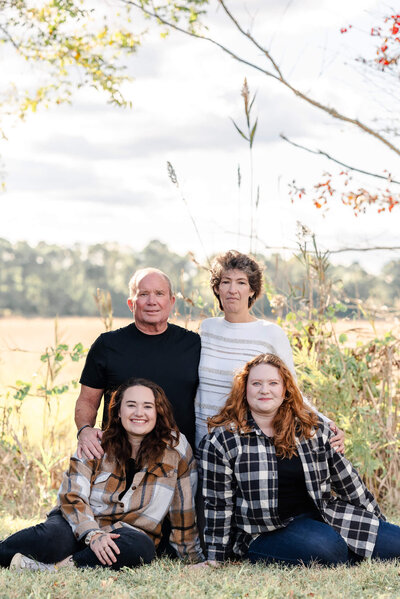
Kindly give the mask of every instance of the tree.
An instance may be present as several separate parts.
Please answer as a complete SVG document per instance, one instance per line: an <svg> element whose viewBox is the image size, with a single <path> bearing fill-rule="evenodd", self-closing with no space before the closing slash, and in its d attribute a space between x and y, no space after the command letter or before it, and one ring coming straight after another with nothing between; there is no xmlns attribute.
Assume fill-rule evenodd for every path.
<svg viewBox="0 0 400 599"><path fill-rule="evenodd" d="M127 78L124 65L120 60L121 54L131 53L135 51L140 42L139 37L131 32L126 27L118 26L118 19L114 17L111 25L107 4L101 1L97 2L94 9L83 8L84 4L78 0L46 0L38 3L33 0L0 0L0 40L7 60L15 62L18 71L25 63L33 69L35 82L24 87L11 81L0 96L0 133L5 137L3 121L8 116L16 115L23 120L29 111L35 112L39 105L59 104L70 101L74 90L83 86L90 86L97 90L105 92L109 102L122 106L130 105L121 92L121 85Z"/></svg>
<svg viewBox="0 0 400 599"><path fill-rule="evenodd" d="M228 0L183 0L160 3L150 0L119 0L122 4L135 8L161 25L166 33L170 30L175 30L213 45L236 60L283 86L299 99L308 103L316 109L372 138L376 143L378 152L380 147L387 149L399 156L400 152L396 137L398 132L390 128L375 126L376 115L372 115L370 122L365 122L318 100L310 94L292 83L290 77L284 73L277 60L268 47L268 43L260 41L237 15L234 4ZM311 192L294 181L291 188L292 197L297 199L312 193L315 207L320 208L328 206L330 198L336 195L337 188L341 188L339 194L343 203L350 206L356 214L372 205L376 207L378 212L391 211L400 204L400 196L396 188L400 182L389 172L375 173L361 167L346 164L325 151L302 148L317 154L323 155L334 163L338 163L342 167L338 173L326 173L314 186ZM400 15L388 15L383 20L382 26L372 26L370 34L379 40L377 54L374 58L356 57L359 63L398 76L400 41ZM205 10L216 6L220 7L228 22L248 43L250 50L258 52L257 60L243 50L226 44L208 34L206 25L212 20ZM358 173L368 178L384 181L384 188L371 187L368 183L357 184L353 181L353 173ZM248 19L251 23L257 12L254 1L252 5L253 13ZM342 33L348 32L351 26L341 28Z"/></svg>

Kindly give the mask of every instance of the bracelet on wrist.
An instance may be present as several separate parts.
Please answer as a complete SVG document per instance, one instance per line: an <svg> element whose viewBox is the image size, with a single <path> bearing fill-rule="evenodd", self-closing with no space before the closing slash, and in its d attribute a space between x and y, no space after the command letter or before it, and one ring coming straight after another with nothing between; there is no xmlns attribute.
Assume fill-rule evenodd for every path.
<svg viewBox="0 0 400 599"><path fill-rule="evenodd" d="M92 428L91 425L87 424L83 425L77 432L77 438L79 438L79 436L83 429L87 428L88 427Z"/></svg>
<svg viewBox="0 0 400 599"><path fill-rule="evenodd" d="M84 540L85 544L89 546L94 537L101 533L103 531L99 530L93 530L88 533L87 534Z"/></svg>

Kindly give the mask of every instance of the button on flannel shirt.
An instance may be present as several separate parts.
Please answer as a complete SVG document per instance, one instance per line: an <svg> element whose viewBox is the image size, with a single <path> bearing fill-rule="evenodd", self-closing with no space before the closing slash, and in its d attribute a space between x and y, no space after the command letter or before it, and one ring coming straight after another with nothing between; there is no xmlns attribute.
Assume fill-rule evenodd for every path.
<svg viewBox="0 0 400 599"><path fill-rule="evenodd" d="M272 439L265 435L249 414L249 424L254 428L249 434L241 434L218 427L203 439L199 447L206 523L204 535L209 559L223 561L231 557L245 555L251 542L261 534L286 526L292 518L282 521L278 515L278 475L275 449ZM307 490L323 520L338 532L352 551L360 556L369 557L373 552L380 519L385 519L372 495L348 460L331 448L329 440L331 433L328 424L319 419L319 427L311 439L297 442L297 449L303 468Z"/></svg>
<svg viewBox="0 0 400 599"><path fill-rule="evenodd" d="M82 539L89 531L99 529L110 532L124 526L132 527L148 535L157 546L160 540L163 519L168 513L171 523L171 533L170 542L181 557L196 562L204 559L200 546L195 518L194 497L197 478L196 464L190 446L185 437L181 433L179 444L174 448L167 447L161 461L149 468L145 467L135 474L131 486L119 501L118 496L125 488L125 472L105 456L100 460L79 459L75 454L71 459L69 469L65 474L58 495L58 504L64 517L70 525L77 539Z"/></svg>

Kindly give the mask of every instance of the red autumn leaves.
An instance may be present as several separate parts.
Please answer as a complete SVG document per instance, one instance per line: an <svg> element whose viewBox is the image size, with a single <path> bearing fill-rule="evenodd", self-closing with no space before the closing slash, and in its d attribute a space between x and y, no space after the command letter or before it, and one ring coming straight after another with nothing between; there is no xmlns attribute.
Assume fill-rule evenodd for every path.
<svg viewBox="0 0 400 599"><path fill-rule="evenodd" d="M383 71L386 67L390 67L398 64L400 57L400 14L393 14L385 18L383 26L372 27L369 35L380 38L380 43L377 48L376 53L377 57L373 60ZM347 33L352 26L352 25L339 29L341 33Z"/></svg>

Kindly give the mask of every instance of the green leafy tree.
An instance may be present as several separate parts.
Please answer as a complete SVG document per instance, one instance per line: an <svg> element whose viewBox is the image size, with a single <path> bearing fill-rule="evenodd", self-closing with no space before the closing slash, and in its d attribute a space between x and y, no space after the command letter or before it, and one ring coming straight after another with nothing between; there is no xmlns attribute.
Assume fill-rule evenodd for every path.
<svg viewBox="0 0 400 599"><path fill-rule="evenodd" d="M69 102L75 89L88 85L106 94L108 101L120 106L126 106L130 104L121 91L121 86L128 77L121 59L122 54L131 54L137 49L140 39L125 26L119 25L117 15L110 24L108 5L100 0L91 8L84 8L89 3L76 0L47 0L40 2L29 0L0 0L0 41L3 46L3 56L22 69L25 64L34 72L35 83L27 86L11 81L3 88L0 98L0 130L5 137L3 122L5 116L16 115L23 119L29 111L35 112L39 106ZM125 13L124 18L128 24L129 19Z"/></svg>

